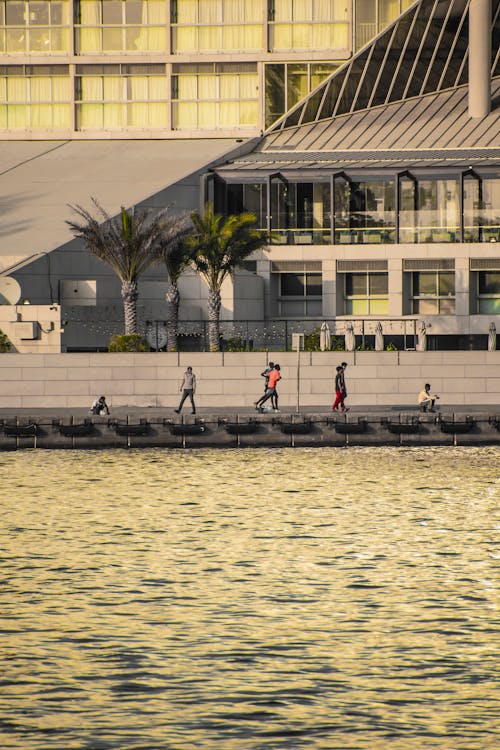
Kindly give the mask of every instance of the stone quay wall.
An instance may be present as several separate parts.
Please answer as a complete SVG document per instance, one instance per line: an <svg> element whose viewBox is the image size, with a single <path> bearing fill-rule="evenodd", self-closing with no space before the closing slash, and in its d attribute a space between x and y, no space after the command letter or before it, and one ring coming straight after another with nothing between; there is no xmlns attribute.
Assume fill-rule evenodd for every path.
<svg viewBox="0 0 500 750"><path fill-rule="evenodd" d="M278 387L281 406L329 408L333 400L335 367L342 361L348 362L346 378L350 406L415 407L418 393L426 382L431 383L432 391L440 395L440 407L477 405L489 408L500 406L500 351L453 351L427 352L404 351L398 352L307 352L203 353L152 353L122 354L108 353L26 354L10 353L0 354L0 408L88 408L96 396L105 394L111 408L121 406L148 407L177 407L182 375L188 365L192 366L197 378L196 402L198 407L215 410L219 407L250 408L263 391L263 379L259 376L269 359L281 365L282 379Z"/></svg>

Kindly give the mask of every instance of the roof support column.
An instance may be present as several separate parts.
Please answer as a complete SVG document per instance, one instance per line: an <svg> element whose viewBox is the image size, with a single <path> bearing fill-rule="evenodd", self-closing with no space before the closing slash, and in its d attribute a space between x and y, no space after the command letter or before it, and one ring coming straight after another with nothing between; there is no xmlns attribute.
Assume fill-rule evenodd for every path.
<svg viewBox="0 0 500 750"><path fill-rule="evenodd" d="M471 0L469 10L469 116L473 118L481 118L487 116L491 109L491 77L490 73L491 63L491 0Z"/></svg>

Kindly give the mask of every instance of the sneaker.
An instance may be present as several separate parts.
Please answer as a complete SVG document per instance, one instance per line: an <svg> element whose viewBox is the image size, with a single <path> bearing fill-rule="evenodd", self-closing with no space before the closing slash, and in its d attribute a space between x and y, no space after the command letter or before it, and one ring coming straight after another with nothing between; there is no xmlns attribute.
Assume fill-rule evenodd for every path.
<svg viewBox="0 0 500 750"><path fill-rule="evenodd" d="M176 409L174 409L174 411L175 413L180 414L180 410Z"/></svg>
<svg viewBox="0 0 500 750"><path fill-rule="evenodd" d="M272 410L276 413L279 413L280 410L278 408L274 408L274 410Z"/></svg>
<svg viewBox="0 0 500 750"><path fill-rule="evenodd" d="M196 414L196 411L194 411L190 412L194 415Z"/></svg>

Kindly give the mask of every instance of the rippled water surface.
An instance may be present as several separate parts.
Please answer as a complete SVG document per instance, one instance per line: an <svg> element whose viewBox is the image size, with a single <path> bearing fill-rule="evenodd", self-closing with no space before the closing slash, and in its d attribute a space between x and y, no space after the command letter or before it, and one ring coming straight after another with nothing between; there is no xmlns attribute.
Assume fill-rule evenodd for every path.
<svg viewBox="0 0 500 750"><path fill-rule="evenodd" d="M498 666L497 594L498 550L494 546L500 488L500 448L435 448L427 449L331 449L59 452L42 450L0 454L0 656L0 747L22 749L263 750L305 748L316 750L487 750L500 747L495 673Z"/></svg>

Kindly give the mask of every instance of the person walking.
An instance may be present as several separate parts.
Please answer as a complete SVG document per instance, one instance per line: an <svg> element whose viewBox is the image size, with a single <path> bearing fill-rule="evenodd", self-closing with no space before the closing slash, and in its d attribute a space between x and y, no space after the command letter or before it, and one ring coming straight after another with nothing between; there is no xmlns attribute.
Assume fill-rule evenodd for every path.
<svg viewBox="0 0 500 750"><path fill-rule="evenodd" d="M342 368L340 365L336 367L335 384L335 400L332 406L332 411L338 410L341 405L343 406L342 389Z"/></svg>
<svg viewBox="0 0 500 750"><path fill-rule="evenodd" d="M185 400L189 397L191 402L192 410L192 414L196 414L196 409L194 399L194 394L196 390L196 377L191 366L188 366L186 372L184 373L183 380L180 387L182 394L181 400L178 408L174 410L176 414L180 414Z"/></svg>
<svg viewBox="0 0 500 750"><path fill-rule="evenodd" d="M334 404L332 406L332 411L340 409L343 413L349 410L349 408L345 406L344 400L347 396L347 392L345 382L345 368L347 367L347 363L343 362L342 364L336 367L335 386L335 392L336 396Z"/></svg>
<svg viewBox="0 0 500 750"><path fill-rule="evenodd" d="M347 392L345 380L345 371L348 365L348 362L342 362L341 365L342 370L341 377L341 389L342 399L341 410L344 412L349 410L349 408L345 406L345 400L348 394Z"/></svg>
<svg viewBox="0 0 500 750"><path fill-rule="evenodd" d="M429 383L426 383L423 390L418 394L418 403L422 412L432 412L436 411L434 408L435 401L440 398L438 395L429 393L431 387Z"/></svg>
<svg viewBox="0 0 500 750"><path fill-rule="evenodd" d="M261 376L265 378L264 390L264 394L265 393L268 387L269 377L270 372L274 369L274 363L270 361L268 365L265 370L261 372Z"/></svg>
<svg viewBox="0 0 500 750"><path fill-rule="evenodd" d="M269 399L271 399L271 403L275 411L278 411L277 405L278 403L278 396L276 386L281 377L279 364L275 364L273 369L269 374L269 378L267 388L265 393L255 404L256 410L261 411L264 403Z"/></svg>

